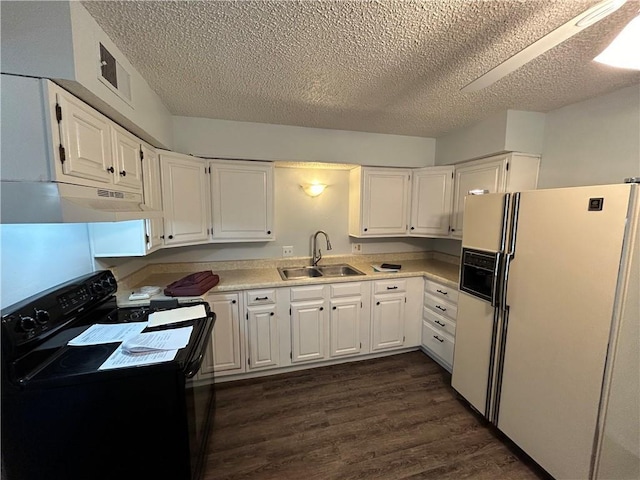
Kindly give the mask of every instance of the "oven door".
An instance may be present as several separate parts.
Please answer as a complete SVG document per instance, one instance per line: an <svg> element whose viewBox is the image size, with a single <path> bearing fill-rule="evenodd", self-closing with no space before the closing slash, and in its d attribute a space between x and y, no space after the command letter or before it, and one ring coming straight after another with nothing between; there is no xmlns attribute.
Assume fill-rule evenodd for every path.
<svg viewBox="0 0 640 480"><path fill-rule="evenodd" d="M499 260L500 254L495 252L489 252L463 248L460 282L460 290L491 303L492 306L497 306L497 301L499 270Z"/></svg>
<svg viewBox="0 0 640 480"><path fill-rule="evenodd" d="M210 327L204 331L196 350L197 354L187 367L185 374L186 379L185 392L186 408L188 425L191 479L196 480L202 478L208 442L213 421L215 405L215 392L213 379L209 378L204 382L198 379L198 375L206 349L211 347L211 334L216 315L211 313Z"/></svg>

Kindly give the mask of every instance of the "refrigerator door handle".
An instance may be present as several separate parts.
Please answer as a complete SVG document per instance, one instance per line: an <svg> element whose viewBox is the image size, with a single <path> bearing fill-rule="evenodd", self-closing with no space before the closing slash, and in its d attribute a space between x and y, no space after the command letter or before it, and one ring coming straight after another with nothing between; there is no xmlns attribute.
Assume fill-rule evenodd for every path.
<svg viewBox="0 0 640 480"><path fill-rule="evenodd" d="M501 303L500 307L503 312L505 312L508 310L507 301L507 295L508 281L510 268L510 264L513 258L514 258L514 254L510 252L505 256L504 263L504 270L502 286L501 299L500 303Z"/></svg>
<svg viewBox="0 0 640 480"><path fill-rule="evenodd" d="M498 296L499 284L500 278L499 277L501 258L503 254L499 251L496 255L496 261L494 270L493 274L491 294L491 306L497 309L498 305L499 295Z"/></svg>

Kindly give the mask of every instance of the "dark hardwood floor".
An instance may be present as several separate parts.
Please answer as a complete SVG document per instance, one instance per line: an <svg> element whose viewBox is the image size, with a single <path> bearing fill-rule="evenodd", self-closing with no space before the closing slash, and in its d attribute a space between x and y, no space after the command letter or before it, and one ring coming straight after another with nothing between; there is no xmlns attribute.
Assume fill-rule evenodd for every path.
<svg viewBox="0 0 640 480"><path fill-rule="evenodd" d="M312 480L343 479L543 479L545 474L521 459L460 401L450 386L450 375L420 351L394 356L218 385L214 426L205 467L204 480L235 479L289 479Z"/></svg>

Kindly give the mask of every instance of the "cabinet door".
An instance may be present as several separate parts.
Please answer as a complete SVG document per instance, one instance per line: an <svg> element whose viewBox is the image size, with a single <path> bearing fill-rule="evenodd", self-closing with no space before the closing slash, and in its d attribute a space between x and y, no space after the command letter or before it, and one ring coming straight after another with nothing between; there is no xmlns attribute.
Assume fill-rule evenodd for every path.
<svg viewBox="0 0 640 480"><path fill-rule="evenodd" d="M128 187L137 191L142 190L142 174L140 157L141 145L138 139L119 127L113 126L114 163L114 183L120 187Z"/></svg>
<svg viewBox="0 0 640 480"><path fill-rule="evenodd" d="M211 339L211 346L207 351L200 370L200 376L205 377L213 373L222 374L236 373L244 371L244 364L242 360L241 339L238 294L228 294L224 295L212 295L205 297L212 311L217 315Z"/></svg>
<svg viewBox="0 0 640 480"><path fill-rule="evenodd" d="M373 312L372 319L372 350L381 350L400 347L404 346L404 326L405 320L404 315L405 309L406 295L402 293L400 294L395 294L375 295L372 308Z"/></svg>
<svg viewBox="0 0 640 480"><path fill-rule="evenodd" d="M300 362L314 360L321 360L326 358L325 318L324 303L322 300L305 302L291 303L292 339L292 362Z"/></svg>
<svg viewBox="0 0 640 480"><path fill-rule="evenodd" d="M485 193L495 193L503 190L505 161L503 157L495 160L474 162L466 166L456 167L455 172L455 183L454 206L452 225L452 236L458 238L462 238L462 233L464 202L465 196L474 190L485 191Z"/></svg>
<svg viewBox="0 0 640 480"><path fill-rule="evenodd" d="M252 306L247 307L248 334L248 364L250 369L278 366L279 362L279 346L277 322L276 306L272 305Z"/></svg>
<svg viewBox="0 0 640 480"><path fill-rule="evenodd" d="M151 209L156 210L162 210L160 163L159 158L155 150L142 145L141 147L142 155L142 167L143 189L144 204ZM161 218L143 220L145 221L147 251L151 252L161 247L163 243L163 219Z"/></svg>
<svg viewBox="0 0 640 480"><path fill-rule="evenodd" d="M235 162L231 161L226 163L211 162L211 192L213 227L213 239L236 240L270 240L274 238L273 225L273 164L263 162Z"/></svg>
<svg viewBox="0 0 640 480"><path fill-rule="evenodd" d="M407 231L410 178L410 173L405 170L395 171L391 169L363 169L363 190L361 210L362 218L362 236L381 236L406 235Z"/></svg>
<svg viewBox="0 0 640 480"><path fill-rule="evenodd" d="M413 172L410 230L410 235L431 236L439 237L449 235L451 209L452 203L452 191L454 167L431 167L417 170Z"/></svg>
<svg viewBox="0 0 640 480"><path fill-rule="evenodd" d="M205 172L206 168L203 161L176 154L160 154L162 185L162 193L164 216L164 245L174 245L204 243L208 242L209 209L209 190L208 179Z"/></svg>
<svg viewBox="0 0 640 480"><path fill-rule="evenodd" d="M65 150L65 160L62 164L63 174L91 180L107 185L112 184L114 178L112 172L116 170L112 160L112 144L110 123L108 119L81 101L70 95L60 93L56 95L61 114L61 119L59 123L62 146Z"/></svg>
<svg viewBox="0 0 640 480"><path fill-rule="evenodd" d="M330 356L335 357L357 354L360 353L362 346L360 332L361 302L361 297L353 297L347 298L335 299L331 301L330 322Z"/></svg>

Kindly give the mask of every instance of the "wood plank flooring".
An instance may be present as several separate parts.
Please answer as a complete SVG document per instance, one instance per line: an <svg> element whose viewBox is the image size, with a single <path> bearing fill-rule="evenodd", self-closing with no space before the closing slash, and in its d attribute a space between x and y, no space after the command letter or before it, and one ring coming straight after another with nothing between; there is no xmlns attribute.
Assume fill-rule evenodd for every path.
<svg viewBox="0 0 640 480"><path fill-rule="evenodd" d="M216 413L205 466L204 480L273 479L327 480L332 479L542 479L546 475L528 460L522 459L459 400L450 386L450 375L420 351L406 354L217 385Z"/></svg>

